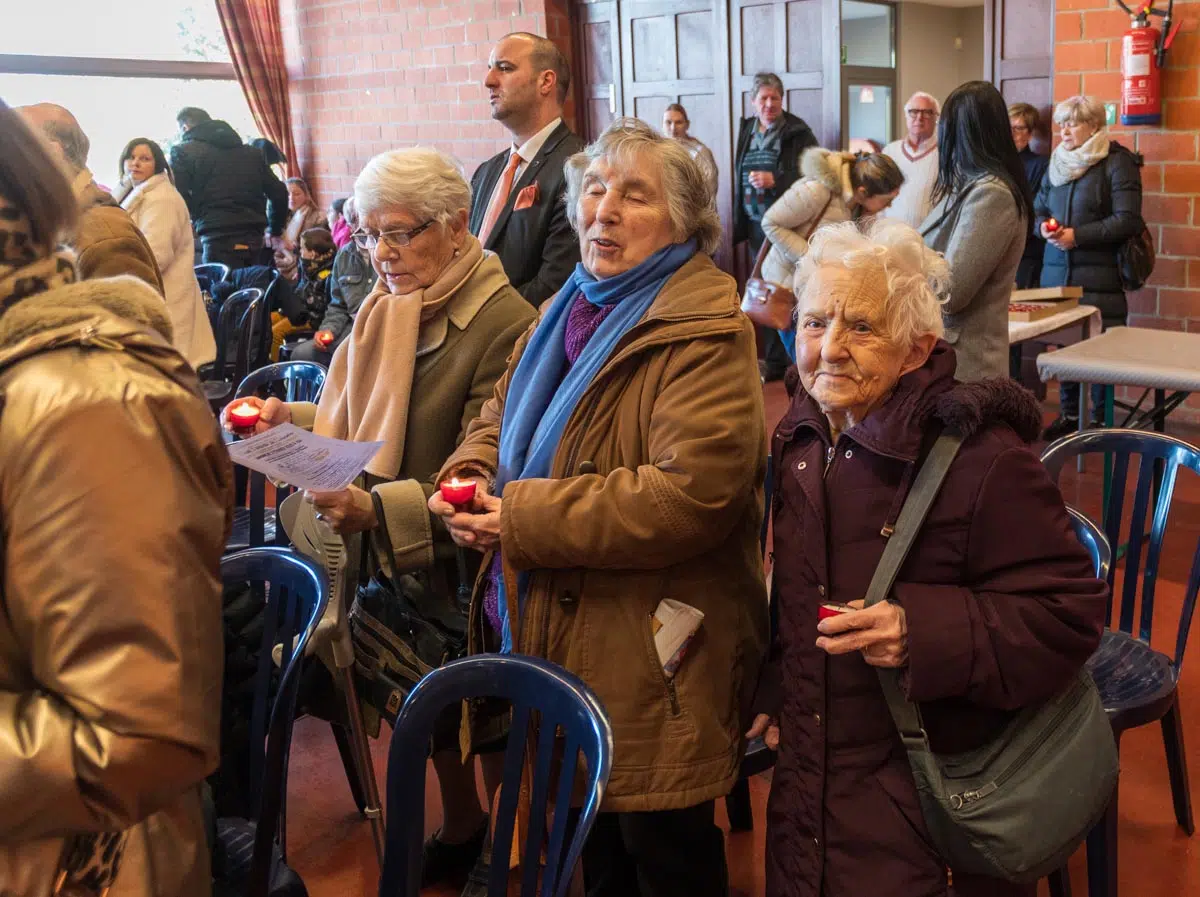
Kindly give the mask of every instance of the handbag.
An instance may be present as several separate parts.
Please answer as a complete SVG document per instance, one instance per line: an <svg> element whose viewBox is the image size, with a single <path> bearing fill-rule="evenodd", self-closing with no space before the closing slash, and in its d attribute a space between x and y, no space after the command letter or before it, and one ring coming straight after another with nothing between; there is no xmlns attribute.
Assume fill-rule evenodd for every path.
<svg viewBox="0 0 1200 897"><path fill-rule="evenodd" d="M747 281L741 309L755 324L777 330L788 330L792 328L797 300L792 290L784 286L762 279L761 268L772 243L764 238L750 276ZM807 242L820 224L833 198L832 191L821 211L815 218L805 237Z"/></svg>
<svg viewBox="0 0 1200 897"><path fill-rule="evenodd" d="M931 749L918 706L906 698L898 670L878 668L877 674L912 770L926 827L943 860L955 871L1028 884L1063 866L1104 812L1112 796L1118 778L1118 757L1114 738L1095 684L1085 667L1055 698L1018 712L1001 733L979 748L957 754L936 754ZM885 600L961 444L961 437L944 433L938 437L918 474L868 588L865 607Z"/></svg>
<svg viewBox="0 0 1200 897"><path fill-rule="evenodd" d="M1142 230L1136 235L1127 239L1119 246L1117 254L1118 270L1123 290L1129 292L1141 289L1148 280L1154 269L1156 258L1153 236L1144 225Z"/></svg>

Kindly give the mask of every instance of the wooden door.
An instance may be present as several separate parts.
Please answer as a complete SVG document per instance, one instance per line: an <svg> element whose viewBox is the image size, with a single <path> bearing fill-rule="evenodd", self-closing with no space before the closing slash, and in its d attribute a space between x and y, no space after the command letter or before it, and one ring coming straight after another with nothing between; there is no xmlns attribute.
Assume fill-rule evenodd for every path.
<svg viewBox="0 0 1200 897"><path fill-rule="evenodd" d="M573 8L576 25L576 45L579 57L576 67L577 100L580 105L581 136L590 143L621 113L623 106L620 78L620 29L616 0L597 0L597 2L579 2Z"/></svg>
<svg viewBox="0 0 1200 897"><path fill-rule="evenodd" d="M711 0L619 0L623 114L637 117L659 130L667 105L680 102L688 112L690 135L709 146L714 156L720 177L717 202L725 236L715 259L723 268L729 265L729 236L732 226L732 179L733 127L730 115L728 52L726 9L724 2Z"/></svg>
<svg viewBox="0 0 1200 897"><path fill-rule="evenodd" d="M1053 101L1054 0L985 0L985 36L984 77L998 88L1008 103L1027 102L1038 108L1042 124L1041 133L1034 135L1034 150L1046 154L1049 150L1049 130Z"/></svg>
<svg viewBox="0 0 1200 897"><path fill-rule="evenodd" d="M840 0L729 0L730 56L732 71L732 106L735 134L739 120L754 115L751 93L754 75L759 72L775 72L784 84L784 108L805 120L813 130L822 146L837 148L841 142Z"/></svg>

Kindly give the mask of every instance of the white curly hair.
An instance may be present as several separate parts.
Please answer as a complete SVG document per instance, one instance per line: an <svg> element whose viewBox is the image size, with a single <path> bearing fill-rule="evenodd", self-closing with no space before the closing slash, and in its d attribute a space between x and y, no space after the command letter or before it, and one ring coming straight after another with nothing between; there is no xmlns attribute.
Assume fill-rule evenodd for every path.
<svg viewBox="0 0 1200 897"><path fill-rule="evenodd" d="M941 254L927 247L917 231L903 222L884 218L875 218L863 223L847 222L820 227L809 241L809 248L796 269L794 280L795 295L801 296L819 268L826 266L840 266L852 269L873 269L882 273L887 285L884 313L889 337L901 345L908 345L925 335L943 336L944 329L941 311L941 298L949 293L950 277L949 265Z"/></svg>

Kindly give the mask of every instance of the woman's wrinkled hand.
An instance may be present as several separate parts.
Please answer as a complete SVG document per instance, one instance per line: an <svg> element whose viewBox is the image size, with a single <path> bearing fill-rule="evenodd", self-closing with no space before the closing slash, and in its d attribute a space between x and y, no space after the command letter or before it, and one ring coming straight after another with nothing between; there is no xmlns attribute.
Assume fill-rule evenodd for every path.
<svg viewBox="0 0 1200 897"><path fill-rule="evenodd" d="M242 436L262 433L282 424L291 422L291 414L289 406L274 396L265 400L256 396L235 399L225 406L221 413L221 423L225 430ZM231 408L244 404L248 404L259 409L260 415L252 431L236 428L228 418L228 412Z"/></svg>
<svg viewBox="0 0 1200 897"><path fill-rule="evenodd" d="M443 520L455 544L484 552L498 549L500 542L500 521L502 500L489 494L486 477L466 477L477 482L476 492L470 505L461 510L443 499L440 490L433 492L428 502L429 511Z"/></svg>
<svg viewBox="0 0 1200 897"><path fill-rule="evenodd" d="M318 519L326 522L338 535L359 533L374 529L378 524L373 500L370 493L352 485L343 490L332 492L305 492L305 498L313 504Z"/></svg>
<svg viewBox="0 0 1200 897"><path fill-rule="evenodd" d="M780 732L777 720L766 714L757 714L750 728L745 734L745 738L749 740L758 737L763 737L765 745L771 750L778 750Z"/></svg>
<svg viewBox="0 0 1200 897"><path fill-rule="evenodd" d="M820 621L817 628L821 635L816 642L816 646L832 656L860 651L868 665L887 668L901 668L907 663L907 627L905 611L901 606L889 601L882 602L863 610L863 600L849 602L855 610Z"/></svg>

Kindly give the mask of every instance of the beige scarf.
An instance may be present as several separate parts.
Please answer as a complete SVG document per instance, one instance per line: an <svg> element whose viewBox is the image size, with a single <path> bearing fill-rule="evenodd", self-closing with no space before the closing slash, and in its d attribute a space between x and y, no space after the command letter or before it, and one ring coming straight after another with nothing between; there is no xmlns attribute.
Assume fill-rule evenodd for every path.
<svg viewBox="0 0 1200 897"><path fill-rule="evenodd" d="M1073 150L1066 149L1064 144L1060 142L1051 155L1048 174L1052 186L1061 186L1079 178L1094 165L1104 160L1110 153L1110 134L1105 126L1095 132L1080 146Z"/></svg>
<svg viewBox="0 0 1200 897"><path fill-rule="evenodd" d="M395 479L403 462L406 430L416 359L439 346L445 331L444 309L485 258L478 239L469 235L461 250L431 286L403 295L393 295L379 281L363 303L356 317L350 338L344 341L333 357L313 427L316 434L354 441L380 441L384 444L366 467L368 473L390 480Z"/></svg>

